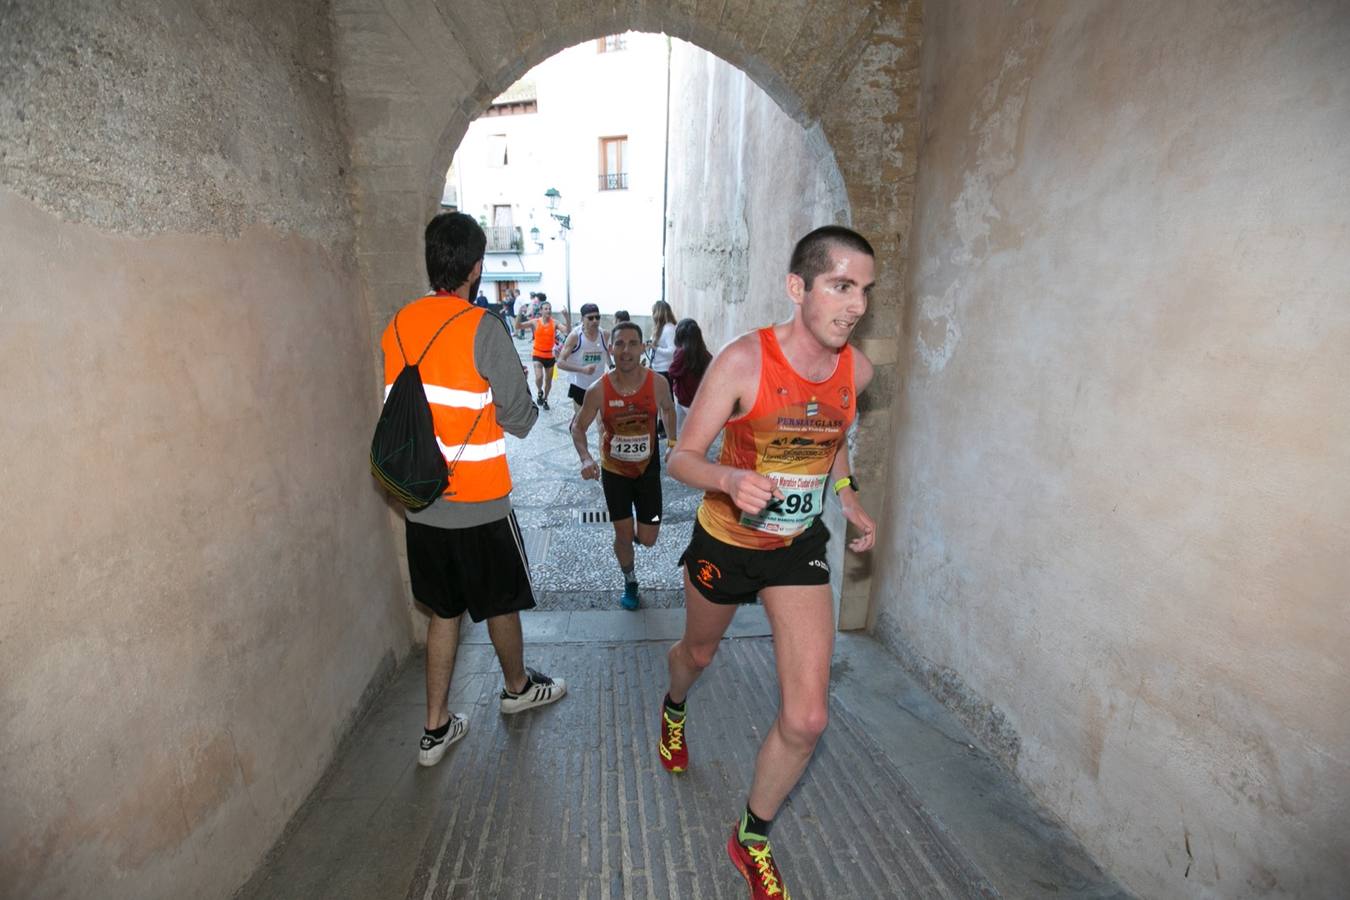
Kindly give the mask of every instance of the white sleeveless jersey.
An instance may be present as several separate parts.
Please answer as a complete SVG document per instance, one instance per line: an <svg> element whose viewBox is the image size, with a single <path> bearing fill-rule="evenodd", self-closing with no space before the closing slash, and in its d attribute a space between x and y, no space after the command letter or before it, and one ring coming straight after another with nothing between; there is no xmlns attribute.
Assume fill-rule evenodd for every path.
<svg viewBox="0 0 1350 900"><path fill-rule="evenodd" d="M578 337L578 345L569 358L569 362L579 365L596 365L595 371L590 375L579 372L569 372L570 383L584 391L594 384L605 372L605 351L604 334L603 330L599 331L595 341L588 340L579 325L573 333Z"/></svg>

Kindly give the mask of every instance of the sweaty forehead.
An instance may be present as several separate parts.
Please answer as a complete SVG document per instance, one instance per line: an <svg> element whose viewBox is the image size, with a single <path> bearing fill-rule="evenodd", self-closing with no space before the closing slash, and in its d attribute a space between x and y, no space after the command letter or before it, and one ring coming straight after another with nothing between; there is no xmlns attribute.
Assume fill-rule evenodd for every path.
<svg viewBox="0 0 1350 900"><path fill-rule="evenodd" d="M838 247L831 248L830 267L819 276L832 281L850 281L861 284L871 284L874 274L874 259L867 254Z"/></svg>

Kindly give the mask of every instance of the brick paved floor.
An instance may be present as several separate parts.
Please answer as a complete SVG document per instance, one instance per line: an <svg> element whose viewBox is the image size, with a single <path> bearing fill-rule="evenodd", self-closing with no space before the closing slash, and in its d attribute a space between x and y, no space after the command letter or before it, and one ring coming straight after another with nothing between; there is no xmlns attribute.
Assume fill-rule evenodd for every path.
<svg viewBox="0 0 1350 900"><path fill-rule="evenodd" d="M725 855L724 842L744 802L757 749L777 706L771 642L762 607L740 609L717 660L691 694L689 729L691 771L673 778L660 767L655 751L665 652L684 626L677 556L687 542L698 495L665 476L665 521L657 547L637 551L645 608L636 614L615 610L621 585L612 557L610 524L581 524L577 510L604 508L599 484L580 481L568 430L571 402L555 387L552 406L526 440L507 439L517 511L526 539L540 610L522 615L529 664L569 679L569 695L553 706L512 717L500 716L496 699L501 677L483 625L465 628L451 694L451 708L469 714L470 732L435 769L415 764L423 717L423 659L415 654L365 713L263 867L237 894L238 900L426 900L430 898L650 898L743 898L747 887ZM869 637L839 634L831 676L831 725L775 826L774 843L795 898L955 898L997 896L1075 900L1115 900L1126 896L992 758Z"/></svg>
<svg viewBox="0 0 1350 900"><path fill-rule="evenodd" d="M497 713L499 674L489 646L463 644L453 706L470 714L470 732L435 769L421 769L414 760L422 707L419 658L387 690L273 862L246 895L252 898L725 898L745 896L745 884L725 856L724 843L747 789L755 753L774 714L775 692L749 692L745 686L774 684L771 638L726 640L717 662L691 694L688 734L693 761L689 773L672 777L660 767L655 751L666 642L556 644L531 648L531 663L569 678L569 697L550 707L509 718ZM996 895L916 798L907 783L848 710L835 703L831 725L803 780L780 815L773 835L789 886L796 897L863 898L900 897L964 898Z"/></svg>

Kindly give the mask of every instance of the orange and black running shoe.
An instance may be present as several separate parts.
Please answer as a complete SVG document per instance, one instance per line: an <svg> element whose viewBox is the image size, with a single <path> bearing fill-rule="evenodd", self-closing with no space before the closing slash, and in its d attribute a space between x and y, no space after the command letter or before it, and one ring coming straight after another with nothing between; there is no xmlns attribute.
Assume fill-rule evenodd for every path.
<svg viewBox="0 0 1350 900"><path fill-rule="evenodd" d="M688 751L684 736L685 716L673 717L668 709L663 706L662 715L661 737L658 749L662 764L667 771L674 773L684 772L688 766Z"/></svg>
<svg viewBox="0 0 1350 900"><path fill-rule="evenodd" d="M727 845L727 851L732 861L743 876L750 888L750 900L791 900L774 860L768 841L746 845L738 840L738 828L734 826Z"/></svg>

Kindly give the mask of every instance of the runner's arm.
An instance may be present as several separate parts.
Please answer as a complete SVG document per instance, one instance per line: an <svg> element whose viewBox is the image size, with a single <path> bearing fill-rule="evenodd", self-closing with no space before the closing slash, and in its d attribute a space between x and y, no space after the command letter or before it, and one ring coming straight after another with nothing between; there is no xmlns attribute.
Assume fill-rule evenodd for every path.
<svg viewBox="0 0 1350 900"><path fill-rule="evenodd" d="M862 506L856 491L850 487L845 487L836 493L846 521L854 525L860 535L847 543L853 552L863 552L875 545L875 523ZM846 438L836 453L830 470L829 481L832 491L835 484L851 475L851 464L848 444ZM872 365L865 355L854 347L854 388L859 395L870 382L874 373Z"/></svg>
<svg viewBox="0 0 1350 900"><path fill-rule="evenodd" d="M695 489L725 492L737 507L751 514L760 513L773 496L783 495L771 479L753 470L736 468L709 461L706 454L714 439L732 417L747 411L753 406L759 381L760 355L758 334L751 333L734 340L716 356L705 373L704 384L719 387L699 391L686 419L676 447L669 460L669 469L671 476Z"/></svg>
<svg viewBox="0 0 1350 900"><path fill-rule="evenodd" d="M587 367L570 362L571 355L579 346L579 339L577 333L570 333L566 339L556 361L557 368L564 371L585 374L592 374L585 371Z"/></svg>
<svg viewBox="0 0 1350 900"><path fill-rule="evenodd" d="M574 418L571 427L572 438L581 463L581 473L583 478L598 478L598 465L590 454L588 435L590 425L598 413L603 397L603 377L588 389L580 409Z"/></svg>
<svg viewBox="0 0 1350 900"><path fill-rule="evenodd" d="M666 378L657 373L653 373L654 383L658 412L663 421L667 438L668 445L673 447L677 439L677 435L675 431L675 408L670 386Z"/></svg>

